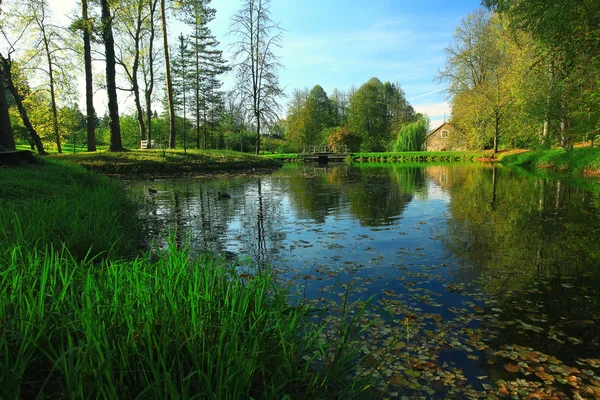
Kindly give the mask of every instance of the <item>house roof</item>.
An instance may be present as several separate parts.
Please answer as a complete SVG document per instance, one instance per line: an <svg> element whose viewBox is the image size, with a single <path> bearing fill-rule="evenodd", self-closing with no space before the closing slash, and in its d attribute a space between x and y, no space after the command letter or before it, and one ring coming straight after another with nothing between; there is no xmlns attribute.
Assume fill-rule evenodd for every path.
<svg viewBox="0 0 600 400"><path fill-rule="evenodd" d="M436 132L444 126L446 126L446 125L451 127L454 128L454 126L448 122L444 122L436 128L432 130L429 134L427 134L425 138L426 138L430 136Z"/></svg>

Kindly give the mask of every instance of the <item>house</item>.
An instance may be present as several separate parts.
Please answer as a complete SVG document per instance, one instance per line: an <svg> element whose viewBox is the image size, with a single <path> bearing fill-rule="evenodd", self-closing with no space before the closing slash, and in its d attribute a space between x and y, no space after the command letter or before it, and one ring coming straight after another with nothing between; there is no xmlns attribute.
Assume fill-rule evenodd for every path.
<svg viewBox="0 0 600 400"><path fill-rule="evenodd" d="M433 130L424 138L424 151L435 151L456 150L460 150L464 149L458 144L461 142L460 137L462 136L458 130L454 126L447 122L443 122L442 124Z"/></svg>

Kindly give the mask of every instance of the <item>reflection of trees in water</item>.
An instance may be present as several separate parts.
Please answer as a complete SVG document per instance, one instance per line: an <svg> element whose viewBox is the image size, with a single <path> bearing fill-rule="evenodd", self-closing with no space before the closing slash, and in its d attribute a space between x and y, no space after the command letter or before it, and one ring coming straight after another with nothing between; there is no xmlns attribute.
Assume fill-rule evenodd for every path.
<svg viewBox="0 0 600 400"><path fill-rule="evenodd" d="M235 200L219 203L217 199L217 191L213 184L207 184L203 181L189 179L191 180L172 180L158 181L152 186L159 192L155 195L145 195L145 203L139 216L144 220L148 232L147 237L149 241L154 241L161 246L166 245L166 236L170 234L175 235L176 242L180 246L187 238L193 250L200 252L208 251L217 254L225 254L225 248L223 238L227 230L228 222L234 214ZM134 185L131 190L136 190L147 194L148 186L143 184Z"/></svg>
<svg viewBox="0 0 600 400"><path fill-rule="evenodd" d="M450 173L451 185L450 189L451 199L450 209L452 213L446 243L454 253L466 259L477 268L508 268L532 274L574 274L595 265L594 260L599 254L596 236L600 227L600 219L592 207L593 195L579 187L566 185L560 181L554 181L543 178L531 178L520 176L503 169L488 168L484 169L458 169Z"/></svg>
<svg viewBox="0 0 600 400"><path fill-rule="evenodd" d="M348 173L349 168L345 166L337 166L333 168L327 167L302 166L292 171L289 177L289 189L290 201L296 212L299 219L311 219L319 223L323 223L328 215L336 213L340 208L342 201L340 188L343 184L344 178Z"/></svg>
<svg viewBox="0 0 600 400"><path fill-rule="evenodd" d="M543 334L524 335L516 329L507 329L501 340L539 348L541 340L546 351L568 357L581 356L587 351L600 352L600 344L597 339L599 331L600 316L597 312L600 303L598 258L600 254L597 238L600 231L600 218L598 211L600 196L556 180L520 176L508 170L492 168L464 169L448 169L451 217L443 242L452 253L469 264L472 268L457 270L454 276L458 280L470 280L478 276L482 277L483 288L498 301L496 307L503 310L502 319L521 319L544 327ZM587 345L574 352L555 341L548 340L547 332L551 325L570 336L583 338Z"/></svg>
<svg viewBox="0 0 600 400"><path fill-rule="evenodd" d="M295 209L299 218L310 218L322 224L329 215L338 215L344 212L348 211L364 225L369 226L389 225L400 216L416 192L423 192L426 182L421 168L398 166L363 166L359 167L345 166L338 166L327 168L308 167L304 166L293 171L290 177L290 201Z"/></svg>
<svg viewBox="0 0 600 400"><path fill-rule="evenodd" d="M378 226L389 225L399 217L413 198L415 193L422 190L425 184L422 168L395 166L384 167L379 166L375 167L364 167L358 168L352 171L360 176L344 187L350 206L350 211L364 226Z"/></svg>
<svg viewBox="0 0 600 400"><path fill-rule="evenodd" d="M279 183L275 185L272 178L262 179L258 178L244 184L244 192L245 200L240 206L236 220L239 224L239 228L234 234L239 238L240 252L248 256L260 266L271 263L283 248L283 242L286 238L285 225L285 217L283 211L283 193Z"/></svg>

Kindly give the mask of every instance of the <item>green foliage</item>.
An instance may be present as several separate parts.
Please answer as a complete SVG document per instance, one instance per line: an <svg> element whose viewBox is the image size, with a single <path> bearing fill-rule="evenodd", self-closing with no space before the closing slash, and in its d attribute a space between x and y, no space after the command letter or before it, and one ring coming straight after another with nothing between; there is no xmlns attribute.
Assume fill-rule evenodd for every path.
<svg viewBox="0 0 600 400"><path fill-rule="evenodd" d="M492 155L492 151L442 151L438 152L428 151L415 151L411 152L367 152L353 153L352 157L354 161L363 162L421 162L454 161L470 161L481 158L488 158Z"/></svg>
<svg viewBox="0 0 600 400"><path fill-rule="evenodd" d="M419 151L423 150L423 146L424 140L428 132L429 124L429 118L424 115L419 115L416 122L410 123L401 128L397 135L396 141L394 144L394 151L398 152Z"/></svg>
<svg viewBox="0 0 600 400"><path fill-rule="evenodd" d="M387 82L383 83L378 78L373 78L364 84L350 97L348 115L348 127L351 132L362 138L361 151L384 151L387 147L393 131L399 129L404 124L414 120L414 111L404 97L404 93L399 85Z"/></svg>
<svg viewBox="0 0 600 400"><path fill-rule="evenodd" d="M305 147L310 146L326 144L329 134L328 130L333 127L333 106L326 93L320 85L316 85L308 94L305 101L301 100L290 111L288 126L286 137L291 143L293 148L300 150Z"/></svg>
<svg viewBox="0 0 600 400"><path fill-rule="evenodd" d="M335 128L334 132L329 135L328 142L329 147L333 149L338 149L342 146L347 146L348 152L359 151L362 138L354 134L344 127L339 128Z"/></svg>

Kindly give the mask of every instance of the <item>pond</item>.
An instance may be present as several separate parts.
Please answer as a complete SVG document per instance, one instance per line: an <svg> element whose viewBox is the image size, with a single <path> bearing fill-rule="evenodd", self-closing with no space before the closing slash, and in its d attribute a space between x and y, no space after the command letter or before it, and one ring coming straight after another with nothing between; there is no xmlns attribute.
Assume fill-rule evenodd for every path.
<svg viewBox="0 0 600 400"><path fill-rule="evenodd" d="M187 239L193 251L210 252L238 263L242 274L246 266L269 266L283 284L289 285L293 301L309 302L329 312L318 323L327 322L335 329L335 318L345 300L354 305L346 315L369 327L360 338L364 355L359 370L377 368L381 377L378 389L388 397L459 398L486 398L495 396L581 398L600 398L600 206L600 196L566 181L525 175L500 166L448 164L436 165L378 164L318 166L290 164L275 172L209 177L122 181L125 186L144 203L141 215L147 227L148 237L165 246L164 231L172 230L180 242ZM368 298L370 306L358 311Z"/></svg>

